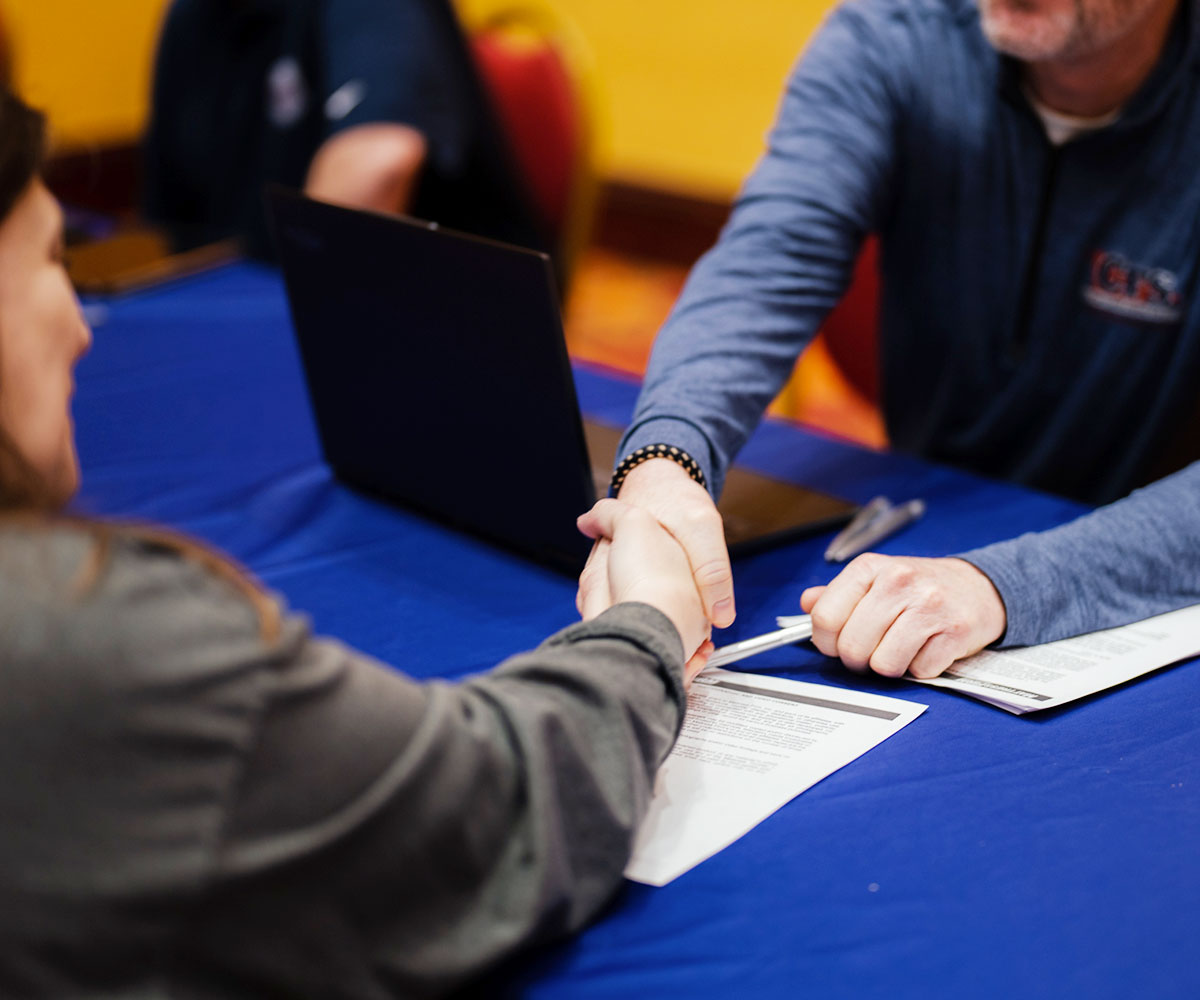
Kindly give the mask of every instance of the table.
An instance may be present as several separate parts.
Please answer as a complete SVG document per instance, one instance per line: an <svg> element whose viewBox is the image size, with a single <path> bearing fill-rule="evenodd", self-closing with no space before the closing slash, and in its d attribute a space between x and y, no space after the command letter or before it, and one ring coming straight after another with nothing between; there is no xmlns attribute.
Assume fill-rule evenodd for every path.
<svg viewBox="0 0 1200 1000"><path fill-rule="evenodd" d="M1200 926L1200 667L1181 665L1057 711L1018 719L967 698L901 681L856 678L804 646L762 654L743 667L838 686L856 686L928 704L930 710L899 734L803 794L732 846L663 889L628 884L597 923L575 940L519 959L482 987L480 995L583 998L670 997L1200 997L1200 967L1190 959ZM89 307L96 322L94 352L79 365L76 413L87 511L165 521L229 550L330 633L416 676L457 676L486 668L573 620L574 581L338 485L321 462L279 278L264 267L238 265L162 289ZM893 454L872 453L787 424L767 422L743 451L744 464L863 502L877 493L928 500L927 518L881 546L886 552L936 556L1069 520L1082 509L1071 502ZM800 541L734 564L740 616L726 642L770 629L776 614L794 612L802 588L828 580L824 537ZM638 387L628 378L578 367L580 404L592 416L620 424L628 418Z"/></svg>

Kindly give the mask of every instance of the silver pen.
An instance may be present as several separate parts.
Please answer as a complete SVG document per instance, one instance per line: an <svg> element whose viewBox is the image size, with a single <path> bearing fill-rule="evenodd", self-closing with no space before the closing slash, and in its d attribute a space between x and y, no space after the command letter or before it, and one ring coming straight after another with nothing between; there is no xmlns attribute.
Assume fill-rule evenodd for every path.
<svg viewBox="0 0 1200 1000"><path fill-rule="evenodd" d="M781 629L724 646L714 652L708 659L707 667L720 667L768 650L802 641L811 638L812 632L811 621L808 616L800 616L796 623Z"/></svg>
<svg viewBox="0 0 1200 1000"><path fill-rule="evenodd" d="M826 557L829 561L843 562L867 550L883 539L923 516L926 506L922 499L914 499L887 509L875 516L858 531L841 541Z"/></svg>
<svg viewBox="0 0 1200 1000"><path fill-rule="evenodd" d="M824 558L828 561L835 561L835 553L852 538L866 527L873 519L892 507L891 501L885 496L881 495L874 498L858 510L853 517L833 539L825 551Z"/></svg>

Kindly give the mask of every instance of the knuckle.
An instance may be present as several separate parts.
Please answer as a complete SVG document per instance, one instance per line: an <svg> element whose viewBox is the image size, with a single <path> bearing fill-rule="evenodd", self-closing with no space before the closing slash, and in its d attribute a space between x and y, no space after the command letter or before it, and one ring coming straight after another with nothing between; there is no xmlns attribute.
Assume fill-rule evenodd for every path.
<svg viewBox="0 0 1200 1000"><path fill-rule="evenodd" d="M837 657L838 653L836 636L826 631L820 631L814 628L812 639L813 644L823 655L831 657Z"/></svg>
<svg viewBox="0 0 1200 1000"><path fill-rule="evenodd" d="M957 643L945 632L934 636L927 642L914 659L911 669L912 675L923 679L938 676L951 666L961 654L961 644Z"/></svg>
<svg viewBox="0 0 1200 1000"><path fill-rule="evenodd" d="M605 497L598 501L598 506L601 506L615 517L632 510L643 509L640 505L612 497Z"/></svg>
<svg viewBox="0 0 1200 1000"><path fill-rule="evenodd" d="M921 656L912 664L910 671L914 677L926 679L938 676L946 670L954 661L952 657L947 654L939 652L929 652Z"/></svg>
<svg viewBox="0 0 1200 1000"><path fill-rule="evenodd" d="M814 633L836 633L841 623L836 619L835 615L819 602L812 608L811 617Z"/></svg>
<svg viewBox="0 0 1200 1000"><path fill-rule="evenodd" d="M614 500L610 502L619 505L614 508L614 520L633 526L647 526L657 524L655 517L643 507Z"/></svg>
<svg viewBox="0 0 1200 1000"><path fill-rule="evenodd" d="M885 583L893 590L909 590L917 584L917 572L910 564L898 561L892 561L881 573Z"/></svg>
<svg viewBox="0 0 1200 1000"><path fill-rule="evenodd" d="M722 587L732 584L732 571L728 562L720 559L712 559L695 567L693 573L695 581L699 586L707 588Z"/></svg>
<svg viewBox="0 0 1200 1000"><path fill-rule="evenodd" d="M853 638L840 638L837 644L838 656L848 665L862 667L869 663L873 650L860 641Z"/></svg>
<svg viewBox="0 0 1200 1000"><path fill-rule="evenodd" d="M578 593L581 595L594 589L600 572L597 563L593 562L589 562L584 568L579 579Z"/></svg>
<svg viewBox="0 0 1200 1000"><path fill-rule="evenodd" d="M899 661L894 656L882 655L877 651L869 658L869 665L872 671L882 676L893 678L902 676L909 665Z"/></svg>
<svg viewBox="0 0 1200 1000"><path fill-rule="evenodd" d="M629 505L613 498L604 497L597 500L591 509L591 513L598 515L602 515L608 512L616 512Z"/></svg>
<svg viewBox="0 0 1200 1000"><path fill-rule="evenodd" d="M925 584L920 587L917 593L915 601L916 605L928 613L938 614L944 610L947 603L945 594L938 586L931 584Z"/></svg>
<svg viewBox="0 0 1200 1000"><path fill-rule="evenodd" d="M847 564L846 569L868 577L877 576L886 558L876 553L867 552L857 556Z"/></svg>
<svg viewBox="0 0 1200 1000"><path fill-rule="evenodd" d="M679 519L682 529L690 533L706 533L722 531L723 525L722 518L711 503L697 503L689 505L681 511Z"/></svg>
<svg viewBox="0 0 1200 1000"><path fill-rule="evenodd" d="M966 621L962 619L953 619L944 623L943 630L944 635L958 645L965 645L970 636L971 628L970 624Z"/></svg>

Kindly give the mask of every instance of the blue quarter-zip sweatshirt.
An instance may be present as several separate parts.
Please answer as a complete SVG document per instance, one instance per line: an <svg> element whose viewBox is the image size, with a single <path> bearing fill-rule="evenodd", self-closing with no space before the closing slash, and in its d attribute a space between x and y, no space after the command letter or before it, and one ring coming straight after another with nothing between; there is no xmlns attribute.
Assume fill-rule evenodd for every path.
<svg viewBox="0 0 1200 1000"><path fill-rule="evenodd" d="M1054 148L1021 89L1019 64L991 49L972 0L849 0L832 12L791 77L766 154L745 185L719 241L697 264L655 347L638 407L621 453L661 440L679 445L700 459L716 496L728 465L845 287L863 237L875 231L882 242L880 355L886 424L895 448L1096 503L1109 503L1200 456L1200 188L1200 24L1196 0L1184 0L1159 63L1113 124ZM1193 465L1073 524L965 554L1000 588L1008 613L1007 645L1041 641L1130 621L1200 600L1200 464Z"/></svg>

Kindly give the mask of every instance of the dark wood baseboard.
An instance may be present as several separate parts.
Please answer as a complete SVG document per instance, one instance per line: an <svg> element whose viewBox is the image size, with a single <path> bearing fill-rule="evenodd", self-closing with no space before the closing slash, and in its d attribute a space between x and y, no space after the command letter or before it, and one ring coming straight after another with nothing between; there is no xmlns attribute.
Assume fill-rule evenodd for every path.
<svg viewBox="0 0 1200 1000"><path fill-rule="evenodd" d="M618 181L602 182L594 238L595 245L620 253L672 263L690 264L713 244L730 211L731 204Z"/></svg>
<svg viewBox="0 0 1200 1000"><path fill-rule="evenodd" d="M730 204L619 181L601 182L594 233L594 244L611 251L670 263L690 264L714 242L730 210ZM140 145L133 143L121 143L52 155L43 173L49 188L65 203L79 209L124 218L134 215L139 205L143 171Z"/></svg>
<svg viewBox="0 0 1200 1000"><path fill-rule="evenodd" d="M141 149L138 143L121 143L51 154L42 173L46 183L59 200L72 207L104 215L127 217L135 213L139 205L143 173Z"/></svg>

